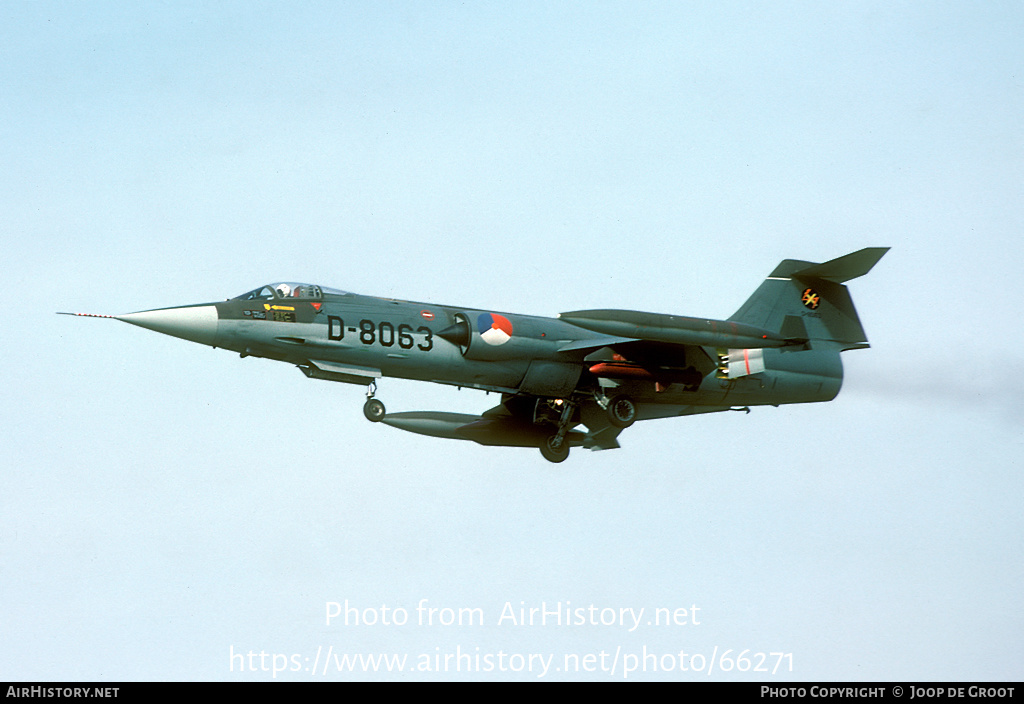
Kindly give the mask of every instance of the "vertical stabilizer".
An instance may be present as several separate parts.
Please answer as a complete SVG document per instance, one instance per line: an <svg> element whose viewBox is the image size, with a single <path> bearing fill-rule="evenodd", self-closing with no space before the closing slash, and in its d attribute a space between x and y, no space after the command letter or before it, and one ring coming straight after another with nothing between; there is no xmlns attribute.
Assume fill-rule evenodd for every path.
<svg viewBox="0 0 1024 704"><path fill-rule="evenodd" d="M846 349L867 347L867 339L845 282L867 274L889 249L880 247L864 249L820 264L797 260L783 260L736 313L728 319L779 332L786 337L839 342Z"/></svg>

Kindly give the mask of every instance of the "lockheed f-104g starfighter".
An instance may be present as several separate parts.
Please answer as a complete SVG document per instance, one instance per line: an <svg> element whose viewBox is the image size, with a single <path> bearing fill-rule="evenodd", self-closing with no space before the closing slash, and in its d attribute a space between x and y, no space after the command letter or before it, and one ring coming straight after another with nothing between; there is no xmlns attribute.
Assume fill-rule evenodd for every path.
<svg viewBox="0 0 1024 704"><path fill-rule="evenodd" d="M889 248L868 248L822 263L786 259L779 264L734 315L724 320L612 309L572 311L550 318L450 305L420 303L361 295L317 285L287 282L265 285L226 301L145 311L107 317L209 346L295 365L309 378L367 386L364 414L371 421L429 436L473 441L485 445L537 448L551 462L565 461L571 447L602 449L619 448L618 435L636 421L785 404L830 401L839 393L843 375L840 352L869 346L845 282L868 273ZM501 393L502 403L479 415L429 411L388 414L376 394L378 380L390 376Z"/></svg>

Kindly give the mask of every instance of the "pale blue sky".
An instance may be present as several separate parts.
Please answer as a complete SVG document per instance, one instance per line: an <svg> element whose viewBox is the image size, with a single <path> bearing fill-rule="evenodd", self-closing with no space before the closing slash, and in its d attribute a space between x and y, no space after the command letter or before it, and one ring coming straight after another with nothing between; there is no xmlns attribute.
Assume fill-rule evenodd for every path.
<svg viewBox="0 0 1024 704"><path fill-rule="evenodd" d="M417 655L453 651L564 654L747 650L793 653L793 680L1020 680L1023 656L1021 475L1024 438L1021 272L1024 199L1024 12L1017 3L437 3L39 3L0 5L0 224L3 278L11 295L0 438L0 678L19 680L264 680L270 674L230 671L229 648L314 657L316 650ZM850 284L873 349L845 354L845 388L833 403L641 423L610 453L577 452L556 468L530 452L412 436L362 420L362 388L307 380L287 365L237 356L112 322L57 317L55 310L115 313L223 299L274 280L303 280L364 293L545 315L584 308L614 307L717 318L728 317L782 258L826 260L866 246L894 248L869 275ZM701 606L702 624L687 628L512 628L493 624L505 603L641 608ZM462 629L324 626L325 602L348 600L363 607L479 607L488 626ZM480 393L386 379L379 394L391 410L483 411L497 401ZM697 679L676 671L633 675L637 678ZM536 673L493 673L482 679L535 679ZM278 679L319 679L304 669ZM769 679L717 671L712 678ZM451 673L400 677L464 679Z"/></svg>

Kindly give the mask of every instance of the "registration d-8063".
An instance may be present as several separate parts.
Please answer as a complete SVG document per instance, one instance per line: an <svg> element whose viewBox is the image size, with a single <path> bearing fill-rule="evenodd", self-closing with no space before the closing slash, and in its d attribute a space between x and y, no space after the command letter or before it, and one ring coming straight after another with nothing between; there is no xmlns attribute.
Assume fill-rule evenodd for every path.
<svg viewBox="0 0 1024 704"><path fill-rule="evenodd" d="M338 316L328 316L328 339L341 342L345 337L346 331L351 334L358 334L359 342L365 345L378 345L388 348L396 346L406 350L415 348L425 352L433 348L433 333L431 329L425 326L414 327L404 323L396 325L388 321L375 322L368 319L360 320L358 327L350 327L346 328L343 319ZM424 337L417 345L413 332Z"/></svg>

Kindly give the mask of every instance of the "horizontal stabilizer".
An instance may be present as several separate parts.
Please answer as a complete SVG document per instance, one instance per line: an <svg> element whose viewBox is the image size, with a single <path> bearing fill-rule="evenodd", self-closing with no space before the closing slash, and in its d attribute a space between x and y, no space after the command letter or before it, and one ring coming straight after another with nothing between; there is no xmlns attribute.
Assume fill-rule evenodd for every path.
<svg viewBox="0 0 1024 704"><path fill-rule="evenodd" d="M866 248L823 263L814 265L791 272L787 275L797 278L816 278L841 283L860 277L868 273L889 249L888 247L875 247L873 248Z"/></svg>

